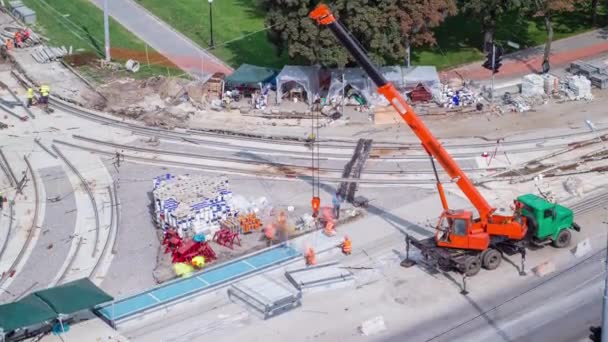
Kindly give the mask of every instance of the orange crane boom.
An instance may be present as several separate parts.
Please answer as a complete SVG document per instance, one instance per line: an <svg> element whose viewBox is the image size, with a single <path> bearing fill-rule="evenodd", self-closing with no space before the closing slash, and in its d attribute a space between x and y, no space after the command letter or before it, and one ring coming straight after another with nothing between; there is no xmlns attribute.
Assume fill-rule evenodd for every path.
<svg viewBox="0 0 608 342"><path fill-rule="evenodd" d="M447 247L484 250L488 247L490 240L489 235L497 235L512 239L523 239L526 233L525 219L520 220L512 215L495 215L495 208L490 205L455 161L430 131L393 85L381 74L377 67L373 64L360 46L337 20L327 5L320 3L308 16L321 25L328 27L339 41L350 53L356 61L364 70L378 88L378 92L384 96L416 135L427 153L438 161L453 182L455 182L479 213L479 220L473 220L470 213L461 211L457 213L448 209L443 189L439 180L437 184L444 210L442 217L447 217L449 224L448 235L437 233L438 244ZM462 238L460 238L455 230L462 231L462 223L457 228L452 227L457 220L465 220L466 228Z"/></svg>

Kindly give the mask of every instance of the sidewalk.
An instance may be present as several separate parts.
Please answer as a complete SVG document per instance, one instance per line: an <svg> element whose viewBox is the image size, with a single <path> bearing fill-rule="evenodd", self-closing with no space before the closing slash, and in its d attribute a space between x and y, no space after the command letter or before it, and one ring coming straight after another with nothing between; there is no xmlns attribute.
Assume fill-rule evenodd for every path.
<svg viewBox="0 0 608 342"><path fill-rule="evenodd" d="M216 72L229 73L233 70L220 60L155 16L134 1L128 0L115 0L108 3L110 16L111 16L122 25L183 70L192 75L199 76L207 74L212 74ZM103 0L89 0L101 9L103 9Z"/></svg>
<svg viewBox="0 0 608 342"><path fill-rule="evenodd" d="M552 52L550 56L551 68L564 67L576 60L586 59L608 53L608 32L604 29L598 29L578 35L553 42L552 47ZM540 73L544 50L544 45L531 48L516 52L508 55L503 58L503 62L499 72L495 75L496 81L504 81L511 78L517 78L530 73ZM453 78L461 78L478 81L490 79L491 75L490 71L482 67L482 61L478 61L473 63L445 71L440 73L440 77L445 80Z"/></svg>

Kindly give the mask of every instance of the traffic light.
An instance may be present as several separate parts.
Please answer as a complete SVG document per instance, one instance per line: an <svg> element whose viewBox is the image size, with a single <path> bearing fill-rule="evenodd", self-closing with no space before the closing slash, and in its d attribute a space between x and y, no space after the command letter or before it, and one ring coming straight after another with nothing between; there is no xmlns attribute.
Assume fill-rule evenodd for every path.
<svg viewBox="0 0 608 342"><path fill-rule="evenodd" d="M502 56L504 52L503 48L499 46L494 45L493 47L489 49L489 53L486 56L486 61L481 66L485 68L494 72L492 73L497 73L502 65Z"/></svg>
<svg viewBox="0 0 608 342"><path fill-rule="evenodd" d="M499 69L502 65L502 61L503 49L501 46L496 46L495 51L494 69L494 73L498 73Z"/></svg>
<svg viewBox="0 0 608 342"><path fill-rule="evenodd" d="M601 342L601 327L597 326L593 326L588 329L591 331L591 334L589 335L589 339L593 342Z"/></svg>
<svg viewBox="0 0 608 342"><path fill-rule="evenodd" d="M491 50L486 56L486 60L483 64L482 66L487 69L490 70L492 70L492 61L493 57L492 56L493 54Z"/></svg>

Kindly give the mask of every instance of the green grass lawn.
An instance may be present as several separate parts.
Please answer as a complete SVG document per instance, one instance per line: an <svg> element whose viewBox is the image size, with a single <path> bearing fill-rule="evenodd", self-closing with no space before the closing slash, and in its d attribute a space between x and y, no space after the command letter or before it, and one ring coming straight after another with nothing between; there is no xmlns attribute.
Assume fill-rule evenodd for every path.
<svg viewBox="0 0 608 342"><path fill-rule="evenodd" d="M288 57L278 56L275 48L267 39L264 29L264 13L258 10L256 6L256 0L215 0L213 4L213 31L215 49L210 52L235 68L244 63L263 66L280 67L289 62ZM157 0L135 0L163 20L190 38L204 48L208 48L210 43L209 3L205 0L181 0L177 1ZM247 38L230 42L243 36Z"/></svg>
<svg viewBox="0 0 608 342"><path fill-rule="evenodd" d="M285 56L277 56L275 47L267 40L265 32L257 32L264 28L264 13L256 9L256 0L216 0L213 4L214 43L217 47L211 52L235 68L244 63L280 68L291 61ZM437 45L434 47L416 48L412 50L412 60L414 64L434 65L442 69L483 59L483 55L480 50L483 36L478 22L463 14L447 19L443 25L436 29ZM203 47L208 48L210 39L209 20L209 5L207 1L193 0L168 1L163 0L136 0L157 16L188 36ZM496 39L503 41L509 40L519 43L522 48L543 44L547 35L542 18L523 19L514 14L509 14L502 20L496 33ZM555 39L567 37L590 29L588 8L578 12L554 16ZM250 34L246 39L230 41Z"/></svg>
<svg viewBox="0 0 608 342"><path fill-rule="evenodd" d="M437 45L433 48L412 49L413 64L435 65L440 69L447 68L483 59L484 57L480 50L483 44L483 36L480 30L479 22L459 13L459 15L448 18L444 24L436 29ZM544 44L547 36L543 18L523 18L513 13L505 16L499 24L495 36L496 41L504 42L508 40L518 43L522 49ZM590 15L586 10L567 14L557 15L553 18L554 40L563 38L581 33L591 29Z"/></svg>
<svg viewBox="0 0 608 342"><path fill-rule="evenodd" d="M36 11L37 21L34 27L35 31L50 39L49 45L73 47L74 51L88 51L96 53L100 57L104 56L103 12L87 0L22 0L26 5ZM132 51L140 54L146 50L146 44L110 17L110 35L112 48L118 48L122 51ZM139 78L159 74L167 74L167 67L161 66L154 66L148 67L146 61L140 59L141 67L139 73L129 75ZM182 73L177 69L172 69L170 73L176 75ZM152 49L148 48L149 53L155 53Z"/></svg>

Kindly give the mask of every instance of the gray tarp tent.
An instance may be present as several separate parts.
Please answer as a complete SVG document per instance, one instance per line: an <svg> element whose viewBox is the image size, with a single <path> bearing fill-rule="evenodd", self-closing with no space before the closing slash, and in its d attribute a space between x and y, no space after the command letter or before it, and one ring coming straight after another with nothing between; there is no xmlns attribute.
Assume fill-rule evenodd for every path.
<svg viewBox="0 0 608 342"><path fill-rule="evenodd" d="M433 89L438 89L440 86L440 81L439 76L435 67L433 66L415 66L417 67L403 68L403 70L405 87L409 89L416 87L419 84L423 84L426 88Z"/></svg>
<svg viewBox="0 0 608 342"><path fill-rule="evenodd" d="M277 103L281 103L281 102L285 89L283 89L285 85L290 82L294 82L301 86L306 91L308 104L312 104L316 95L319 93L319 77L320 67L316 66L285 66L281 71L277 77Z"/></svg>
<svg viewBox="0 0 608 342"><path fill-rule="evenodd" d="M52 288L47 289L35 292L16 302L0 305L0 328L6 333L17 329L30 327L36 325L42 324L48 321L53 320L61 315L69 315L83 310L92 309L96 306L113 300L113 298L93 284L89 279L85 278Z"/></svg>
<svg viewBox="0 0 608 342"><path fill-rule="evenodd" d="M331 82L327 97L331 101L332 99L340 97L344 88L349 85L359 92L367 101L370 101L372 92L374 88L371 81L362 68L346 68L344 69L335 69L331 71Z"/></svg>
<svg viewBox="0 0 608 342"><path fill-rule="evenodd" d="M432 92L436 92L440 86L440 80L435 66L417 66L408 68L400 66L385 66L380 69L383 75L389 82L393 83L399 91L410 90L421 84ZM342 89L348 84L361 93L366 99L370 103L374 105L388 105L388 103L382 96L377 93L377 88L361 68L332 69L332 74L331 85L327 96L329 100L341 96ZM342 74L344 74L344 80L346 84L342 84Z"/></svg>
<svg viewBox="0 0 608 342"><path fill-rule="evenodd" d="M261 67L247 64L243 64L229 76L224 80L228 84L237 85L239 84L256 85L260 83L264 84L270 82L275 78L278 73L278 70L271 68Z"/></svg>

